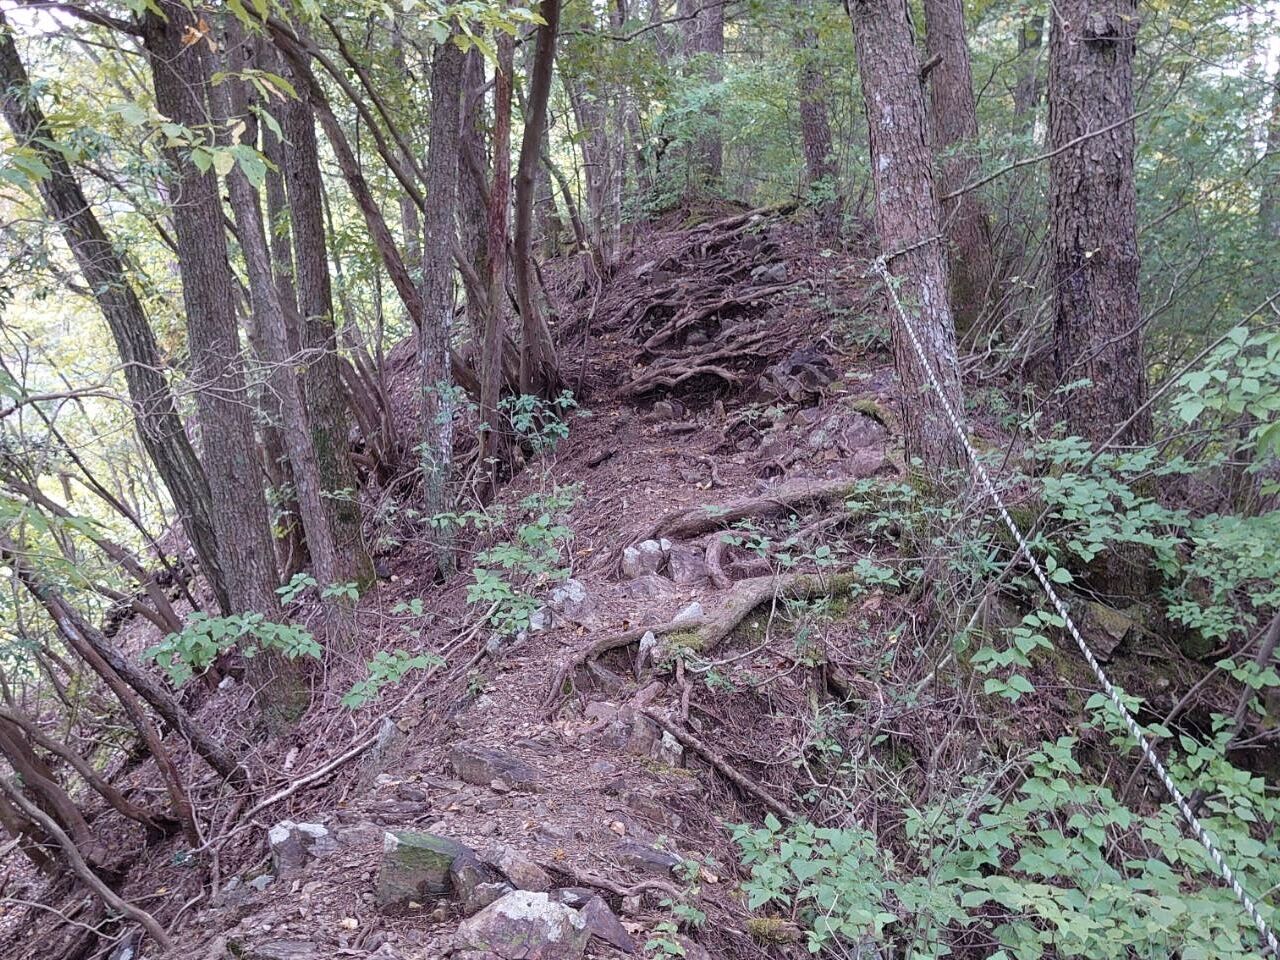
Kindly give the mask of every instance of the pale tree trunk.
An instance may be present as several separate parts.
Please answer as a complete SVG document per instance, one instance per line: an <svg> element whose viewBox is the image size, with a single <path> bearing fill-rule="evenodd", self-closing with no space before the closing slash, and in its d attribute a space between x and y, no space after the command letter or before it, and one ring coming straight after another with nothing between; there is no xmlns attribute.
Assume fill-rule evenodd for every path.
<svg viewBox="0 0 1280 960"><path fill-rule="evenodd" d="M214 508L213 519L232 609L273 616L279 612L274 554L248 402L237 320L235 283L229 262L217 179L211 171L202 174L180 150L168 150L170 198L180 214L173 218L204 455ZM164 14L150 13L144 19L145 45L151 62L157 107L165 116L194 130L205 128L212 116L205 99L211 84L207 44L184 42L184 30L198 30L195 16L176 0L167 0L160 6Z"/></svg>
<svg viewBox="0 0 1280 960"><path fill-rule="evenodd" d="M876 193L876 225L888 265L946 398L956 411L963 410L953 321L949 305L947 267L939 235L939 212L928 140L926 110L919 77L919 66L905 5L899 0L850 0L856 50L870 134L870 161ZM903 389L904 434L908 456L920 458L932 480L942 480L947 471L964 467L965 453L945 415L939 396L934 392L896 311L893 317L895 359Z"/></svg>
<svg viewBox="0 0 1280 960"><path fill-rule="evenodd" d="M529 70L529 92L516 180L513 269L517 301L521 316L520 392L550 399L559 385L555 346L547 323L534 292L532 238L534 194L541 157L560 16L560 0L542 0L538 8L543 21L536 31L536 47Z"/></svg>
<svg viewBox="0 0 1280 960"><path fill-rule="evenodd" d="M1050 160L1050 244L1054 306L1055 371L1060 385L1089 380L1067 398L1065 412L1071 431L1090 440L1105 441L1121 428L1120 443L1142 444L1151 438L1150 414L1141 411L1147 395L1139 303L1139 269L1134 172L1133 61L1138 21L1136 0L1066 0L1055 6L1050 38L1049 111L1050 149L1057 151ZM1109 126L1113 128L1068 149L1075 139Z"/></svg>
<svg viewBox="0 0 1280 960"><path fill-rule="evenodd" d="M1274 243L1280 240L1280 67L1278 67L1272 83L1271 105L1267 128L1264 157L1260 166L1262 184L1259 211L1259 230L1264 243Z"/></svg>
<svg viewBox="0 0 1280 960"><path fill-rule="evenodd" d="M123 262L101 226L73 174L37 102L25 94L30 82L0 11L0 101L16 141L37 152L51 172L37 183L51 219L56 222L103 314L121 357L138 432L170 495L222 612L231 611L231 602L219 554L209 482L187 436L164 374L164 365L144 308L130 283Z"/></svg>
<svg viewBox="0 0 1280 960"><path fill-rule="evenodd" d="M818 61L818 38L816 30L803 24L796 34L795 41L801 61L798 91L802 145L805 162L806 184L812 195L821 235L832 239L838 234L841 209L832 139L827 106L827 84ZM805 21L813 17L813 4L808 0L797 0L796 8Z"/></svg>
<svg viewBox="0 0 1280 960"><path fill-rule="evenodd" d="M929 59L940 58L929 74L935 151L940 155L940 191L944 197L975 180L980 167L977 149L978 127L968 46L966 40L962 0L924 0ZM994 270L989 221L985 210L974 191L942 202L943 229L947 242L952 309L958 329L967 330L979 319L990 291Z"/></svg>
<svg viewBox="0 0 1280 960"><path fill-rule="evenodd" d="M448 509L447 486L452 458L455 405L450 351L455 304L453 249L456 241L455 215L461 166L460 155L461 98L464 54L451 40L444 41L435 51L431 68L431 99L430 138L428 147L426 195L430 198L424 217L423 301L424 311L419 339L419 361L421 377L422 468L425 488L424 511L428 517L443 513ZM453 565L449 532L441 527L436 552L438 565L442 572L451 572Z"/></svg>
<svg viewBox="0 0 1280 960"><path fill-rule="evenodd" d="M373 565L363 541L357 480L349 449L350 407L341 377L340 358L334 321L318 153L312 110L305 93L283 108L283 128L289 147L286 151L285 177L290 207L296 274L295 282L302 325L299 341L307 356L301 380L307 406L312 415L310 426L337 557L339 582L355 582L363 588L373 581Z"/></svg>

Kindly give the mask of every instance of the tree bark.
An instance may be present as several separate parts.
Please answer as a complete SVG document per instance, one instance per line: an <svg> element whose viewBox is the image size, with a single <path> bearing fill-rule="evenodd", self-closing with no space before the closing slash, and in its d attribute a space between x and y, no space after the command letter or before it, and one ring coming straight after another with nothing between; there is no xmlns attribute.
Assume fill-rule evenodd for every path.
<svg viewBox="0 0 1280 960"><path fill-rule="evenodd" d="M122 362L139 435L164 482L220 607L227 613L231 607L213 519L213 504L209 483L181 422L175 401L164 375L164 364L146 313L130 282L122 260L92 210L36 101L25 94L30 81L0 12L0 100L16 141L37 152L51 172L37 184L51 218L57 223L108 324Z"/></svg>
<svg viewBox="0 0 1280 960"><path fill-rule="evenodd" d="M363 541L357 480L349 449L350 408L341 378L337 338L335 332L317 144L312 107L305 85L299 85L300 99L291 100L284 109L282 127L291 148L285 151L285 174L294 244L295 278L301 322L300 343L309 358L303 367L302 386L310 416L312 442L336 553L338 582L354 581L362 588L373 582L373 565Z"/></svg>
<svg viewBox="0 0 1280 960"><path fill-rule="evenodd" d="M917 57L905 5L899 0L850 0L856 50L870 134L870 159L876 193L876 224L890 272L898 282L899 296L909 312L936 376L954 410L963 410L953 321L949 305L946 261L939 237L939 209L927 134L927 120ZM893 318L895 360L903 388L904 433L908 457L920 457L932 480L942 481L947 471L964 467L965 455L896 312Z"/></svg>
<svg viewBox="0 0 1280 960"><path fill-rule="evenodd" d="M1058 151L1050 160L1050 245L1053 281L1055 370L1060 385L1088 380L1067 399L1066 416L1072 432L1091 440L1105 441L1124 424L1120 442L1139 445L1151 439L1151 419L1142 409L1147 393L1139 304L1139 264L1134 173L1133 60L1139 22L1135 0L1068 0L1054 7L1050 44L1049 114L1050 148ZM1066 145L1085 134L1113 125L1111 129L1068 149Z"/></svg>
<svg viewBox="0 0 1280 960"><path fill-rule="evenodd" d="M555 346L548 325L534 293L532 275L533 267L532 236L534 197L541 157L560 16L560 0L542 0L539 9L543 22L536 31L536 46L529 72L529 90L516 180L513 270L521 321L520 392L550 399L559 385Z"/></svg>
<svg viewBox="0 0 1280 960"><path fill-rule="evenodd" d="M805 24L796 34L795 42L801 61L799 80L799 104L802 145L805 162L806 183L818 217L820 232L824 237L833 238L838 235L841 207L827 106L827 85L818 60L818 37L815 29ZM809 0L797 0L799 15L807 21L812 18L812 6Z"/></svg>
<svg viewBox="0 0 1280 960"><path fill-rule="evenodd" d="M1262 179L1259 209L1259 230L1264 243L1272 244L1280 240L1280 67L1277 67L1273 80L1264 156L1260 168Z"/></svg>
<svg viewBox="0 0 1280 960"><path fill-rule="evenodd" d="M493 163L493 179L490 191L487 224L487 307L484 338L482 344L480 418L486 426L481 438L482 461L489 461L491 482L496 478L496 460L499 452L498 407L502 375L502 359L505 336L505 283L507 260L507 222L510 193L510 147L513 59L513 40L508 34L500 33L497 40L497 60L494 85Z"/></svg>
<svg viewBox="0 0 1280 960"><path fill-rule="evenodd" d="M1028 15L1019 28L1018 39L1018 53L1015 85L1013 91L1015 130L1024 135L1031 129L1036 108L1043 92L1039 71L1039 62L1043 41L1044 18L1042 14Z"/></svg>
<svg viewBox="0 0 1280 960"><path fill-rule="evenodd" d="M485 125L484 93L485 89L484 58L479 48L473 47L464 56L463 79L465 109L462 114L460 148L465 171L459 183L457 216L459 222L460 244L464 260L477 278L488 277L486 236L488 202L486 194L487 165L483 130ZM484 341L486 309L483 290L472 290L468 287L467 317L478 365Z"/></svg>
<svg viewBox="0 0 1280 960"><path fill-rule="evenodd" d="M233 611L255 611L270 616L278 611L276 566L247 396L236 313L236 289L228 257L218 184L212 170L202 173L176 149L168 149L167 154L170 198L180 214L174 218L183 296L205 462L214 508L213 519ZM162 0L159 12L144 16L144 43L151 62L157 110L193 131L207 129L212 115L207 102L211 73L206 42L186 43L183 31L199 31L196 16L177 0Z"/></svg>
<svg viewBox="0 0 1280 960"><path fill-rule="evenodd" d="M454 251L457 234L455 220L462 164L460 155L461 109L464 54L450 38L436 48L431 67L431 101L430 134L427 156L427 195L430 199L423 217L423 321L419 336L419 362L421 378L422 467L425 484L424 511L429 518L447 510L447 485L452 459L455 407L450 346L455 308ZM442 571L453 570L450 532L441 527L436 548L437 564Z"/></svg>
<svg viewBox="0 0 1280 960"><path fill-rule="evenodd" d="M924 0L928 55L939 60L929 75L935 153L940 154L941 191L944 197L976 179L980 166L976 146L978 127L969 52L966 38L962 0ZM971 191L942 203L944 233L947 240L952 309L958 329L968 330L982 314L994 273L988 216L976 193Z"/></svg>

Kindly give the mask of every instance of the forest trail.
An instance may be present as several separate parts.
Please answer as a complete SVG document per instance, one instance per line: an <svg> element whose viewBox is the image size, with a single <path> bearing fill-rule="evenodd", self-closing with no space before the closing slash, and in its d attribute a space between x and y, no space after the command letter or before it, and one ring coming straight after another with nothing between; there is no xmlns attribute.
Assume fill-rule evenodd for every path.
<svg viewBox="0 0 1280 960"><path fill-rule="evenodd" d="M786 745L806 736L800 721L815 685L850 683L839 666L874 646L847 623L828 622L802 644L779 628L796 596L825 593L821 537L845 521L844 497L858 480L896 474L887 412L893 375L883 354L840 351L831 324L814 321L849 296L852 262L841 258L790 259L785 249L801 246L800 227L770 214L733 224L750 226L725 243L722 229L660 232L628 256L601 295L566 301L561 320L587 352L585 408L569 417L569 437L503 488L498 499L514 518L522 500L541 510L555 491L575 491L558 519L570 530L568 580L543 587L542 628L501 639L482 630L451 656L476 663L471 671L450 670L421 690L396 718L401 735L340 777L323 795L301 793L270 811L269 819L320 822L339 840L335 851L256 891L249 870L220 906L199 911L183 936L201 956L298 940L298 957L366 954L423 958L446 955L462 917L448 897L387 916L374 901L386 830L426 830L515 865L504 872L519 885L594 888L606 898L637 952L694 886L711 920L699 935L712 956L766 956L745 929L743 907L730 896L728 823L760 820L773 800L793 794ZM424 548L410 541L387 558L392 578L378 590L409 597L424 587ZM717 366L743 384L725 384L720 373L690 376L674 389L638 392L634 384L676 367ZM685 323L670 353L644 352L656 329ZM722 265L717 273L668 268L711 256ZM587 956L621 956L597 936ZM863 600L871 619L883 599L875 591ZM551 281L564 283L581 265L567 264ZM585 339L577 331L594 308L593 328ZM808 343L789 338L792 329L810 331Z"/></svg>

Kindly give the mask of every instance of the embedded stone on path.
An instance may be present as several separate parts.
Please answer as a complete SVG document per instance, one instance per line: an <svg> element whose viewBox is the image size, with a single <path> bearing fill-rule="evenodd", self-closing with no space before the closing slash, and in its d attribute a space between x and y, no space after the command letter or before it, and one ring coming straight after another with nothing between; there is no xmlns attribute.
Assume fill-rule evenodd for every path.
<svg viewBox="0 0 1280 960"><path fill-rule="evenodd" d="M524 857L512 847L504 846L489 858L489 862L496 866L516 888L529 891L544 892L550 889L552 885L551 878L541 867Z"/></svg>
<svg viewBox="0 0 1280 960"><path fill-rule="evenodd" d="M661 543L656 540L646 540L632 546L626 547L623 552L621 567L624 578L632 580L658 573L665 558Z"/></svg>
<svg viewBox="0 0 1280 960"><path fill-rule="evenodd" d="M453 897L458 901L464 914L470 916L492 903L513 889L512 885L506 882L495 868L481 860L474 852L468 850L454 857L449 869L449 876Z"/></svg>
<svg viewBox="0 0 1280 960"><path fill-rule="evenodd" d="M541 776L537 770L523 761L497 750L475 744L463 743L455 746L450 752L450 762L458 778L471 785L488 786L499 784L509 790L535 792L541 788Z"/></svg>
<svg viewBox="0 0 1280 960"><path fill-rule="evenodd" d="M668 875L681 862L681 858L673 853L634 841L623 841L615 846L613 852L616 859L622 864L651 874Z"/></svg>
<svg viewBox="0 0 1280 960"><path fill-rule="evenodd" d="M268 842L276 876L292 876L300 873L310 860L329 855L337 850L338 844L327 828L319 824L284 820L271 827L268 833Z"/></svg>
<svg viewBox="0 0 1280 960"><path fill-rule="evenodd" d="M553 900L547 893L519 890L509 893L459 925L455 938L455 947L460 950L487 951L504 960L578 960L583 956L590 933L586 919L577 911Z"/></svg>
<svg viewBox="0 0 1280 960"><path fill-rule="evenodd" d="M597 895L591 898L581 910L581 914L591 935L599 938L617 949L632 955L636 952L634 940L602 898Z"/></svg>
<svg viewBox="0 0 1280 960"><path fill-rule="evenodd" d="M397 831L384 834L384 847L375 896L376 903L384 910L406 908L413 904L422 904L429 899L450 894L453 888L451 869L456 858L476 855L469 847L448 838L429 833L416 831Z"/></svg>
<svg viewBox="0 0 1280 960"><path fill-rule="evenodd" d="M705 550L682 544L677 544L672 547L668 557L669 572L672 580L679 585L699 585L705 583L709 578L705 557Z"/></svg>
<svg viewBox="0 0 1280 960"><path fill-rule="evenodd" d="M569 578L553 589L549 601L554 623L570 623L588 625L592 620L592 605L584 585L579 579Z"/></svg>

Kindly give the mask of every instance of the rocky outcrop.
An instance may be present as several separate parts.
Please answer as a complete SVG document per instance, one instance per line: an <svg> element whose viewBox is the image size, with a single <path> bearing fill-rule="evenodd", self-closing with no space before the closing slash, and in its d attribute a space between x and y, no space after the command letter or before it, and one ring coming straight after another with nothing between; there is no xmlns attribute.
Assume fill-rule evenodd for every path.
<svg viewBox="0 0 1280 960"><path fill-rule="evenodd" d="M459 950L488 952L503 960L578 960L583 956L590 934L587 921L580 912L554 900L545 892L516 890L501 898L461 924L456 932L455 943Z"/></svg>

